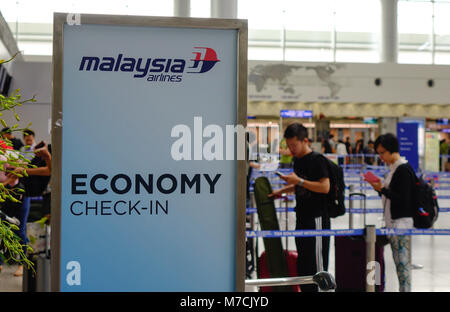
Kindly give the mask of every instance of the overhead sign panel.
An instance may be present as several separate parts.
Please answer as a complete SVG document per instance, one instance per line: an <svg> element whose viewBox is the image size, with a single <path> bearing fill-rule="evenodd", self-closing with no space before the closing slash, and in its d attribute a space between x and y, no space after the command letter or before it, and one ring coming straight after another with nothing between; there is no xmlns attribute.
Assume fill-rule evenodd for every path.
<svg viewBox="0 0 450 312"><path fill-rule="evenodd" d="M312 118L313 116L313 112L310 110L281 110L280 113L280 117L287 118Z"/></svg>
<svg viewBox="0 0 450 312"><path fill-rule="evenodd" d="M397 135L399 143L399 152L401 156L404 156L411 166L417 171L419 167L419 153L418 142L419 144L418 135L418 129L419 125L416 123L397 123Z"/></svg>

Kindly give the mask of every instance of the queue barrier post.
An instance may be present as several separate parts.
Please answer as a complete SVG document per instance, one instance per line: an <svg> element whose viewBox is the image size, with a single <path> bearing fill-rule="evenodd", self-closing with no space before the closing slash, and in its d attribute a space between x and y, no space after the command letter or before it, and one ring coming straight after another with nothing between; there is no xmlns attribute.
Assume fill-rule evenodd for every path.
<svg viewBox="0 0 450 312"><path fill-rule="evenodd" d="M350 196L349 199L349 229L353 229L353 211L352 213L353 207L353 201ZM349 193L352 194L354 190L354 186L352 183L349 187Z"/></svg>
<svg viewBox="0 0 450 312"><path fill-rule="evenodd" d="M366 225L365 230L366 252L366 292L375 292L375 284L370 282L368 278L371 271L371 266L370 268L369 264L374 262L375 260L375 251L376 233L376 229L375 225Z"/></svg>

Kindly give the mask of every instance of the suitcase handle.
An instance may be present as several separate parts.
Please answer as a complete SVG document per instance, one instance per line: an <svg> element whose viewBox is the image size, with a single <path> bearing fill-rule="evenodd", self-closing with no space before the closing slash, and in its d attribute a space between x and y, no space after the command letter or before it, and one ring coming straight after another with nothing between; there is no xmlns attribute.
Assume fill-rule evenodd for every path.
<svg viewBox="0 0 450 312"><path fill-rule="evenodd" d="M363 193L354 192L356 193L351 193L349 194L349 198L353 197L354 196L359 196L364 197L365 200L367 196L367 195Z"/></svg>
<svg viewBox="0 0 450 312"><path fill-rule="evenodd" d="M363 193L357 192L353 192L349 194L349 201L351 202L353 197L358 196L363 198L363 202L364 218L364 226L366 226L366 203L367 195ZM354 205L349 205L349 228L353 228L352 208L352 206Z"/></svg>

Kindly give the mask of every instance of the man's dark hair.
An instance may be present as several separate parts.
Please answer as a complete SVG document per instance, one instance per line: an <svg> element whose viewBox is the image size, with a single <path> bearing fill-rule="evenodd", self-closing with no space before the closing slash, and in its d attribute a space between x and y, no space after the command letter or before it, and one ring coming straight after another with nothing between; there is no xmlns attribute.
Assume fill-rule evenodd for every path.
<svg viewBox="0 0 450 312"><path fill-rule="evenodd" d="M376 139L375 144L375 151L379 145L383 146L385 149L391 153L398 153L399 151L399 143L396 137L391 133L386 133L388 134L381 135Z"/></svg>
<svg viewBox="0 0 450 312"><path fill-rule="evenodd" d="M1 130L1 134L8 133L12 133L12 130L8 127L6 127Z"/></svg>
<svg viewBox="0 0 450 312"><path fill-rule="evenodd" d="M30 135L33 135L31 136L35 137L35 132L32 130L28 129L23 132L23 137Z"/></svg>
<svg viewBox="0 0 450 312"><path fill-rule="evenodd" d="M299 123L293 123L287 127L284 133L284 138L289 139L295 137L297 137L298 140L302 141L306 138L308 138L308 132L306 127Z"/></svg>

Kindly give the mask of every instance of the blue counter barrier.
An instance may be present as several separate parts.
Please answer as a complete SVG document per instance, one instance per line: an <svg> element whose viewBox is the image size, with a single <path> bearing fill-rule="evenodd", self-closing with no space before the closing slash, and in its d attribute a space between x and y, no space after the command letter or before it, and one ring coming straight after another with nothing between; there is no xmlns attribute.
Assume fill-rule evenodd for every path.
<svg viewBox="0 0 450 312"><path fill-rule="evenodd" d="M305 230L271 231L245 231L248 238L262 237L263 238L288 237L304 237L327 236L359 236L364 235L365 231L364 229L338 229L334 230ZM407 236L418 235L450 235L450 229L376 229L376 235L403 235Z"/></svg>

